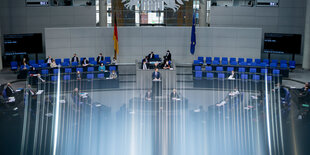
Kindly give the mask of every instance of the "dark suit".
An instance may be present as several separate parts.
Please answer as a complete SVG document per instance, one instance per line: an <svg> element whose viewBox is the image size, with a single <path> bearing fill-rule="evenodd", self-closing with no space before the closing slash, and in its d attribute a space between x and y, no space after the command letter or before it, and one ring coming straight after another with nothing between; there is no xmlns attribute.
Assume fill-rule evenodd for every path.
<svg viewBox="0 0 310 155"><path fill-rule="evenodd" d="M49 58L48 57L45 61L45 63L48 63ZM53 59L54 58L50 58L50 63L52 63Z"/></svg>
<svg viewBox="0 0 310 155"><path fill-rule="evenodd" d="M154 52L153 54L149 54L148 57L150 59L154 59Z"/></svg>
<svg viewBox="0 0 310 155"><path fill-rule="evenodd" d="M89 63L87 59L85 59L87 58L83 59L82 65L88 64Z"/></svg>
<svg viewBox="0 0 310 155"><path fill-rule="evenodd" d="M179 96L177 92L173 93L173 91L170 96L172 100L172 98L179 98Z"/></svg>
<svg viewBox="0 0 310 155"><path fill-rule="evenodd" d="M148 93L149 92L146 92L145 96L146 100L148 98L152 98L153 97L152 92Z"/></svg>
<svg viewBox="0 0 310 155"><path fill-rule="evenodd" d="M165 58L167 61L171 61L171 53L169 52L168 54L168 51L165 57Z"/></svg>
<svg viewBox="0 0 310 155"><path fill-rule="evenodd" d="M102 56L98 56L97 58L97 62L100 63L102 61L104 61L104 57Z"/></svg>
<svg viewBox="0 0 310 155"><path fill-rule="evenodd" d="M77 57L72 57L71 62L78 62L79 64L79 58Z"/></svg>
<svg viewBox="0 0 310 155"><path fill-rule="evenodd" d="M14 96L12 95L16 92L15 91L11 86L7 86L5 90L7 98L8 97Z"/></svg>
<svg viewBox="0 0 310 155"><path fill-rule="evenodd" d="M159 79L160 77L160 72L157 72L157 75L155 71L154 73L153 71L152 76L153 81L155 79Z"/></svg>

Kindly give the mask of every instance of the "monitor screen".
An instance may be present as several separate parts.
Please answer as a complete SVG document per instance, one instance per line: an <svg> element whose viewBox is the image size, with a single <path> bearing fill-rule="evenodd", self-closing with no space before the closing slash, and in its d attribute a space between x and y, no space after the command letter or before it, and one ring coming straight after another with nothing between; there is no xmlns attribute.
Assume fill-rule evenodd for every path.
<svg viewBox="0 0 310 155"><path fill-rule="evenodd" d="M284 54L300 54L301 52L301 46L302 38L300 34L290 34L272 33L265 33L264 40L264 51L265 53Z"/></svg>
<svg viewBox="0 0 310 155"><path fill-rule="evenodd" d="M6 54L13 53L42 53L43 51L42 38L42 34L38 33L34 33L36 34L5 34L4 37L4 50Z"/></svg>

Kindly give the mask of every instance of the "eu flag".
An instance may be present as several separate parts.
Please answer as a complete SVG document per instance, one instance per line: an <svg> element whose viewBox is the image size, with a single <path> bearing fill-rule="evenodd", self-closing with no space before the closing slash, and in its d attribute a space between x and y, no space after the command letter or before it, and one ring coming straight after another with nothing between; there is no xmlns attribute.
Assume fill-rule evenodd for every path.
<svg viewBox="0 0 310 155"><path fill-rule="evenodd" d="M192 26L191 41L191 46L190 51L192 55L195 53L196 38L195 27L195 11L193 14L193 22Z"/></svg>

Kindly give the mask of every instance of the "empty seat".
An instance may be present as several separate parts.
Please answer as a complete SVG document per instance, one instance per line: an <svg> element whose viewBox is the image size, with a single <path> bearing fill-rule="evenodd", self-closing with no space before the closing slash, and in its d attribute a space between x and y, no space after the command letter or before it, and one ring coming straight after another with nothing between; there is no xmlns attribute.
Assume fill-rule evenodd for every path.
<svg viewBox="0 0 310 155"><path fill-rule="evenodd" d="M198 60L202 62L204 62L204 58L202 57L198 57Z"/></svg>
<svg viewBox="0 0 310 155"><path fill-rule="evenodd" d="M201 66L195 66L195 71L200 71L201 70Z"/></svg>
<svg viewBox="0 0 310 155"><path fill-rule="evenodd" d="M95 61L95 58L94 57L90 57L89 60L89 62Z"/></svg>
<svg viewBox="0 0 310 155"><path fill-rule="evenodd" d="M222 60L221 64L224 65L228 65L228 61L224 61Z"/></svg>
<svg viewBox="0 0 310 155"><path fill-rule="evenodd" d="M287 60L280 60L280 64L287 64Z"/></svg>
<svg viewBox="0 0 310 155"><path fill-rule="evenodd" d="M58 80L58 76L51 76L51 81L57 81Z"/></svg>
<svg viewBox="0 0 310 155"><path fill-rule="evenodd" d="M268 67L267 63L265 62L263 62L259 64L261 65L259 66L264 67Z"/></svg>
<svg viewBox="0 0 310 155"><path fill-rule="evenodd" d="M71 80L71 76L69 75L64 75L64 80Z"/></svg>
<svg viewBox="0 0 310 155"><path fill-rule="evenodd" d="M276 63L277 65L278 61L277 59L273 59L272 61L271 59L271 63Z"/></svg>
<svg viewBox="0 0 310 155"><path fill-rule="evenodd" d="M251 79L258 81L256 80L260 80L260 75L253 75L253 78Z"/></svg>
<svg viewBox="0 0 310 155"><path fill-rule="evenodd" d="M295 69L296 67L296 62L294 61L289 61L289 68L291 69Z"/></svg>
<svg viewBox="0 0 310 155"><path fill-rule="evenodd" d="M238 62L239 64L243 62L244 62L244 58L238 58Z"/></svg>
<svg viewBox="0 0 310 155"><path fill-rule="evenodd" d="M58 65L62 64L61 63L61 59L55 59L55 63ZM65 60L64 62L66 62Z"/></svg>
<svg viewBox="0 0 310 155"><path fill-rule="evenodd" d="M245 62L240 62L239 65L244 66L249 65Z"/></svg>
<svg viewBox="0 0 310 155"><path fill-rule="evenodd" d="M273 81L272 80L272 76L267 76L267 79L265 79L269 82Z"/></svg>
<svg viewBox="0 0 310 155"><path fill-rule="evenodd" d="M65 67L69 66L71 64L67 62L63 62L61 65Z"/></svg>
<svg viewBox="0 0 310 155"><path fill-rule="evenodd" d="M48 64L47 63L43 63L42 65L41 63L41 68L47 68L48 66Z"/></svg>
<svg viewBox="0 0 310 155"><path fill-rule="evenodd" d="M78 62L72 62L72 64L70 65L74 66L78 66Z"/></svg>
<svg viewBox="0 0 310 155"><path fill-rule="evenodd" d="M41 74L44 76L48 75L49 73L50 72L46 69L42 69L44 70L41 70Z"/></svg>
<svg viewBox="0 0 310 155"><path fill-rule="evenodd" d="M60 73L60 69L53 69L53 73L56 74Z"/></svg>
<svg viewBox="0 0 310 155"><path fill-rule="evenodd" d="M261 73L263 74L267 74L268 73L268 69L261 69Z"/></svg>
<svg viewBox="0 0 310 155"><path fill-rule="evenodd" d="M270 63L270 67L272 68L276 68L277 67L277 63Z"/></svg>
<svg viewBox="0 0 310 155"><path fill-rule="evenodd" d="M229 62L228 61L228 58L226 57L222 57L222 62L225 61Z"/></svg>
<svg viewBox="0 0 310 155"><path fill-rule="evenodd" d="M225 78L225 74L223 73L219 73L218 76L219 79L224 79Z"/></svg>
<svg viewBox="0 0 310 155"><path fill-rule="evenodd" d="M70 59L68 58L64 58L64 62L66 62L70 64ZM61 60L60 59L60 61L61 61Z"/></svg>
<svg viewBox="0 0 310 155"><path fill-rule="evenodd" d="M286 64L280 64L280 68L286 69L287 67L288 69L288 65Z"/></svg>
<svg viewBox="0 0 310 155"><path fill-rule="evenodd" d="M105 78L105 77L104 73L101 73L97 75L97 78L101 79L104 78Z"/></svg>
<svg viewBox="0 0 310 155"><path fill-rule="evenodd" d="M72 69L70 68L65 68L65 73L71 73L72 71Z"/></svg>
<svg viewBox="0 0 310 155"><path fill-rule="evenodd" d="M202 64L202 62L198 60L194 60L193 64Z"/></svg>
<svg viewBox="0 0 310 155"><path fill-rule="evenodd" d="M229 63L232 65L236 65L239 64L235 61Z"/></svg>
<svg viewBox="0 0 310 155"><path fill-rule="evenodd" d="M212 71L212 67L210 66L206 66L205 69L207 71Z"/></svg>
<svg viewBox="0 0 310 155"><path fill-rule="evenodd" d="M216 67L216 71L223 71L223 67Z"/></svg>
<svg viewBox="0 0 310 155"><path fill-rule="evenodd" d="M208 73L207 72L206 77L210 79L210 78L214 78L214 73Z"/></svg>
<svg viewBox="0 0 310 155"><path fill-rule="evenodd" d="M37 64L32 64L32 67L36 69L39 69L41 67Z"/></svg>
<svg viewBox="0 0 310 155"><path fill-rule="evenodd" d="M87 79L94 79L94 74L87 74Z"/></svg>
<svg viewBox="0 0 310 155"><path fill-rule="evenodd" d="M258 64L254 62L248 64L251 66L258 66Z"/></svg>
<svg viewBox="0 0 310 155"><path fill-rule="evenodd" d="M159 57L158 53L157 55L156 53L154 56L155 59L158 59Z"/></svg>
<svg viewBox="0 0 310 155"><path fill-rule="evenodd" d="M257 71L257 69L255 68L250 68L249 72L250 70L250 73L256 73Z"/></svg>
<svg viewBox="0 0 310 155"><path fill-rule="evenodd" d="M83 68L76 68L76 72L80 71L78 72L82 73L83 72Z"/></svg>
<svg viewBox="0 0 310 155"><path fill-rule="evenodd" d="M264 62L267 64L269 64L269 59L263 59L263 63Z"/></svg>
<svg viewBox="0 0 310 155"><path fill-rule="evenodd" d="M116 66L109 66L109 71L111 71L115 70L116 72ZM201 69L200 68L200 70L201 70Z"/></svg>
<svg viewBox="0 0 310 155"><path fill-rule="evenodd" d="M12 61L11 64L11 70L17 70L18 68L18 63L16 61Z"/></svg>
<svg viewBox="0 0 310 155"><path fill-rule="evenodd" d="M245 72L245 68L241 67L238 69L238 72Z"/></svg>
<svg viewBox="0 0 310 155"><path fill-rule="evenodd" d="M260 64L261 63L261 59L255 59L255 63Z"/></svg>
<svg viewBox="0 0 310 155"><path fill-rule="evenodd" d="M273 72L274 75L279 75L280 74L280 70L276 69L274 69Z"/></svg>
<svg viewBox="0 0 310 155"><path fill-rule="evenodd" d="M220 63L220 62L215 60L211 63L214 65L219 65Z"/></svg>
<svg viewBox="0 0 310 155"><path fill-rule="evenodd" d="M216 61L220 62L220 57L214 57L214 61Z"/></svg>
<svg viewBox="0 0 310 155"><path fill-rule="evenodd" d="M38 64L41 65L46 62L45 61L45 60L40 59L39 61L38 59Z"/></svg>
<svg viewBox="0 0 310 155"><path fill-rule="evenodd" d="M227 71L229 72L234 71L234 67L227 67Z"/></svg>
<svg viewBox="0 0 310 155"><path fill-rule="evenodd" d="M107 63L111 63L111 57L105 57L106 64ZM156 58L155 55L154 58Z"/></svg>
<svg viewBox="0 0 310 155"><path fill-rule="evenodd" d="M212 57L206 57L206 63L207 65L211 65L212 63Z"/></svg>
<svg viewBox="0 0 310 155"><path fill-rule="evenodd" d="M241 74L241 79L248 79L248 74Z"/></svg>
<svg viewBox="0 0 310 155"><path fill-rule="evenodd" d="M230 58L230 64L232 62L236 62L236 58L232 58L234 57Z"/></svg>
<svg viewBox="0 0 310 155"><path fill-rule="evenodd" d="M34 60L29 60L29 64L31 65L36 64L36 61Z"/></svg>
<svg viewBox="0 0 310 155"><path fill-rule="evenodd" d="M88 67L87 70L89 72L93 72L94 71L94 67Z"/></svg>
<svg viewBox="0 0 310 155"><path fill-rule="evenodd" d="M90 64L95 65L97 65L97 61L90 61Z"/></svg>
<svg viewBox="0 0 310 155"><path fill-rule="evenodd" d="M202 71L196 71L195 73L195 77L198 78L202 78Z"/></svg>
<svg viewBox="0 0 310 155"><path fill-rule="evenodd" d="M246 61L248 63L252 63L253 61L253 59L251 58L247 58Z"/></svg>

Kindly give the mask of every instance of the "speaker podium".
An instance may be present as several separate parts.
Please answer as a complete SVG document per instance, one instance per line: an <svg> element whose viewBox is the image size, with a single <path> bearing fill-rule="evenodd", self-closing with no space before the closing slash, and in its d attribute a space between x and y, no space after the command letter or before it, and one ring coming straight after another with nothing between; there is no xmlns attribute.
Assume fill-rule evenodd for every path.
<svg viewBox="0 0 310 155"><path fill-rule="evenodd" d="M153 95L154 97L161 96L162 96L162 81L160 80L152 80L152 89Z"/></svg>

